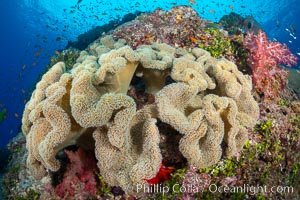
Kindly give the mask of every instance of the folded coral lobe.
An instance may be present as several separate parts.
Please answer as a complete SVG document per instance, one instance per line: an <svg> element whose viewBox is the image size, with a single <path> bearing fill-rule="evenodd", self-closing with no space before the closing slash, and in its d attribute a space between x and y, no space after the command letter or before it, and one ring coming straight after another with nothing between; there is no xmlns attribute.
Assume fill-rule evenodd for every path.
<svg viewBox="0 0 300 200"><path fill-rule="evenodd" d="M258 117L258 106L251 94L251 78L241 73L233 63L225 59L215 59L205 50L198 48L194 48L189 51L181 48L174 48L166 44L157 44L140 46L135 51L121 42L113 43L111 36L93 43L87 51L82 51L72 69L66 70L63 62L57 63L42 77L25 108L22 121L22 130L26 136L28 153L27 166L36 178L42 178L49 171L59 171L61 162L57 158L57 154L69 146L76 145L83 149L93 151L97 159L100 172L107 184L111 186L121 186L125 192L132 194L138 192L135 188L129 186L140 184L148 184L147 180L153 180L161 174L162 160L166 158L166 144L161 140L167 132L177 134L178 142L169 144L175 145L185 162L199 168L211 166L220 160L223 154L230 156L241 150L248 135L247 129L253 127ZM150 101L145 97L152 97Z"/></svg>

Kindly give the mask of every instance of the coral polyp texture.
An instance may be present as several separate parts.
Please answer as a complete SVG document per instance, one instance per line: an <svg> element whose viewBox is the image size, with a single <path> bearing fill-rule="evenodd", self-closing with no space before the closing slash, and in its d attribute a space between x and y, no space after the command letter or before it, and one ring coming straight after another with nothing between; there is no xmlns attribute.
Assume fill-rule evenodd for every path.
<svg viewBox="0 0 300 200"><path fill-rule="evenodd" d="M225 59L215 59L205 50L198 48L189 49L175 48L163 43L159 44L143 45L134 50L120 41L114 41L111 36L107 36L89 46L89 50L81 52L76 64L70 70L66 70L64 62L60 62L56 64L42 77L25 108L22 129L26 137L29 154L27 164L34 177L38 179L43 177L48 171L58 171L61 167L56 155L70 145L76 145L86 150L92 150L95 154L100 172L107 184L111 186L120 186L128 193L136 193L135 184L147 184L147 180L154 178L159 171L165 156L162 152L161 145L161 135L165 130L158 124L165 123L171 129L181 135L178 148L189 164L199 168L208 167L218 162L222 156L231 156L240 151L248 137L247 129L254 126L259 116L259 108L251 93L252 85L251 78L247 75L243 75L237 68L235 64ZM135 87L140 89L143 94L153 98L144 105L138 106L135 98L128 92ZM136 79L143 83L136 83Z"/></svg>

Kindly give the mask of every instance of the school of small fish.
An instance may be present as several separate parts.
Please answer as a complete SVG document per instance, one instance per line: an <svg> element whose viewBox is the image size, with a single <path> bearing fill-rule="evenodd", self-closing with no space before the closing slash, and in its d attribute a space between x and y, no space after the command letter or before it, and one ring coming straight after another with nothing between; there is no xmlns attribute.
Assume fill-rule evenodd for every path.
<svg viewBox="0 0 300 200"><path fill-rule="evenodd" d="M54 18L46 13L42 13L45 17L45 21L50 22L43 25L46 30L45 32L54 32L58 35L53 39L48 38L46 34L37 33L35 37L36 43L34 45L32 41L28 41L26 53L29 53L32 48L37 50L31 55L33 62L21 64L20 71L16 83L19 84L23 81L19 80L25 76L25 71L29 70L33 67L45 67L39 65L39 59L44 59L54 55L58 57L61 53L61 50L56 50L53 52L46 51L48 43L55 42L64 44L69 40L69 36L67 34L70 30L70 28L76 26L79 28L88 26L85 24L90 24L90 26L94 26L98 24L103 24L108 17L109 13L113 13L118 18L122 17L117 13L126 13L130 10L136 10L145 4L138 1L130 5L124 5L120 4L120 6L112 9L107 9L114 7L110 1L106 2L98 0L92 3L85 2L84 0L78 0L76 4L68 8L61 9L65 17L63 21ZM216 10L211 8L209 5L202 5L202 1L190 0L186 0L186 4L192 6L202 6L202 9L198 9L200 15L206 13L214 15L216 14ZM227 9L231 12L237 9L246 9L247 5L234 6L235 0L232 0L232 5L230 5L212 0L210 3L215 5L219 8ZM291 38L288 42L291 43L297 39L296 34L296 29L293 24L284 30L286 30ZM20 91L21 97L24 104L27 102L28 94L26 94L30 91L23 88ZM203 38L190 37L190 40L195 43L199 43L199 39L203 40ZM184 14L176 16L176 23L180 23ZM280 28L282 25L278 19L273 25ZM12 115L16 118L20 119L20 114L16 112ZM175 1L170 4L174 6L180 5ZM5 109L5 105L0 103L1 110ZM145 37L152 38L152 34L149 34ZM300 57L300 51L295 53ZM65 20L69 22L69 24L64 24ZM160 1L158 0L153 0L154 3ZM24 25L24 29L28 29L28 27ZM265 10L260 13L266 14ZM147 10L152 10L148 6ZM295 71L300 74L299 70ZM17 90L16 86L13 90ZM94 23L92 25L90 21Z"/></svg>

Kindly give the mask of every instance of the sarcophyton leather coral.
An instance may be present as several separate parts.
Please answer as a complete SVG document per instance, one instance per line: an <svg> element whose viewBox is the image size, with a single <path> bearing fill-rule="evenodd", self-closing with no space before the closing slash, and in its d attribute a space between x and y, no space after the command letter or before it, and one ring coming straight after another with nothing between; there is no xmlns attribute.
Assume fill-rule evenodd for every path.
<svg viewBox="0 0 300 200"><path fill-rule="evenodd" d="M174 48L165 44L157 44L141 46L134 50L120 42L115 46L111 37L97 41L89 47L89 52L83 50L73 68L67 71L63 62L57 63L42 77L25 108L22 129L26 137L29 154L27 164L32 174L37 178L43 177L47 170L56 171L60 169L60 163L56 158L57 153L62 151L66 146L75 145L87 150L93 150L98 161L98 165L101 174L107 183L112 186L120 186L128 193L135 192L135 185L139 183L145 184L157 174L161 166L164 155L161 151L161 132L165 131L159 126L162 122L182 136L179 142L179 149L190 165L200 168L210 166L219 161L224 152L228 157L241 150L247 138L247 128L253 127L258 117L259 109L251 94L252 85L250 77L241 73L233 63L225 59L214 59L206 50L195 48L189 51L181 48ZM147 105L137 107L134 99L126 93L133 86L137 78L144 91L154 96L155 100Z"/></svg>

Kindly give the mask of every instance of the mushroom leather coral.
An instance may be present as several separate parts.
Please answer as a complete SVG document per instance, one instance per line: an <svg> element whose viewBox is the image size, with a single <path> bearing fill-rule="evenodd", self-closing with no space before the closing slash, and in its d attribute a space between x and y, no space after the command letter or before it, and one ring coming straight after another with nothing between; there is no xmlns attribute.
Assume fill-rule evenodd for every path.
<svg viewBox="0 0 300 200"><path fill-rule="evenodd" d="M205 167L216 163L222 157L223 148L220 143L225 142L225 153L230 156L241 149L247 137L247 128L253 127L258 117L258 106L251 95L251 78L239 72L234 64L224 59L215 59L206 51L197 47L189 51L179 48L174 48L165 44L158 44L139 46L135 51L121 42L117 45L112 45L110 36L103 40L98 40L86 51L82 51L73 68L67 71L64 64L60 62L56 64L42 77L25 108L22 121L22 130L26 137L28 153L27 165L33 175L37 178L41 178L45 175L47 170L56 171L60 169L60 163L56 158L57 153L64 150L67 146L76 145L84 149L94 151L98 162L98 167L105 181L111 186L121 186L126 193L136 193L132 186L138 184L147 184L147 180L152 180L159 173L163 158L160 148L160 130L157 124L158 120L164 122L183 135L179 143L179 149L191 165L198 167ZM127 95L133 76L140 76L145 82L145 91L155 96L151 104L137 107L134 99ZM118 47L105 53L96 51L101 46L107 49ZM172 78L171 84L166 85L166 77Z"/></svg>
<svg viewBox="0 0 300 200"><path fill-rule="evenodd" d="M98 166L104 178L109 185L119 185L127 192L134 193L136 188L134 185L139 184L147 184L146 180L156 176L161 164L162 158L159 147L159 132L156 126L156 119L152 118L150 114L145 115L144 110L149 108L146 107L137 112L132 122L127 128L125 132L120 132L118 136L124 138L124 144L122 147L118 148L112 145L108 138L108 129L104 127L98 129L94 132L94 136L96 143L96 156L98 160Z"/></svg>

